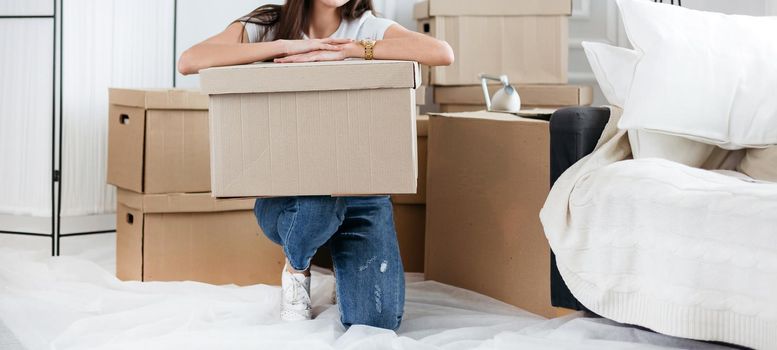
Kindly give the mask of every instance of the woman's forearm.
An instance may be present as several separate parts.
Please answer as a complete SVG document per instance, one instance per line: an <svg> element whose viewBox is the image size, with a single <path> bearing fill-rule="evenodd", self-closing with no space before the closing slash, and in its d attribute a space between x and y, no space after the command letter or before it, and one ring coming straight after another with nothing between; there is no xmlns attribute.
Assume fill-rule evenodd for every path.
<svg viewBox="0 0 777 350"><path fill-rule="evenodd" d="M178 70L185 75L198 73L200 70L212 67L220 66L244 64L263 61L286 55L286 49L284 45L281 41L273 41L271 42L249 43L211 43L205 42L194 46L183 53L178 62Z"/></svg>
<svg viewBox="0 0 777 350"><path fill-rule="evenodd" d="M378 41L374 48L373 55L375 59L392 60L405 60L416 61L422 64L433 66L446 66L454 63L454 54L452 49L448 43L430 36L408 30L400 25L396 24L387 29L382 40ZM349 57L364 57L364 47L358 46L350 50Z"/></svg>
<svg viewBox="0 0 777 350"><path fill-rule="evenodd" d="M446 66L452 64L454 60L454 55L450 46L445 42L429 37L419 38L411 37L413 38L391 39L386 39L378 41L374 48L374 58L386 60L411 60L416 61L422 64L433 66ZM357 57L364 57L363 48L359 47L361 51Z"/></svg>

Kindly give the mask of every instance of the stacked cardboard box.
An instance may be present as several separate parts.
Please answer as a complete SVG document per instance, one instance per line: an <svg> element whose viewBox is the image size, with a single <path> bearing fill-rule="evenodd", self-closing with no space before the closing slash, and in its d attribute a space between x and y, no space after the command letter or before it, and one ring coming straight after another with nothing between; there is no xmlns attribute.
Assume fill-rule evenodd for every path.
<svg viewBox="0 0 777 350"><path fill-rule="evenodd" d="M549 192L549 123L543 120L523 118L510 114L479 112L431 115L429 128L425 273L426 278L475 291L547 317L556 316L550 302L550 265L549 246L539 219L539 212Z"/></svg>
<svg viewBox="0 0 777 350"><path fill-rule="evenodd" d="M434 89L434 102L440 105L440 112L476 111L485 109L485 101L479 78L480 73L505 74L515 84L524 106L530 108L587 105L592 102L592 88L568 85L568 18L572 10L572 0L484 0L480 1L462 0L426 0L416 4L414 11L419 31L448 42L453 48L456 60L453 65L446 67L423 67L423 77ZM490 92L492 96L498 87L494 86Z"/></svg>
<svg viewBox="0 0 777 350"><path fill-rule="evenodd" d="M521 98L523 109L544 108L557 108L565 106L583 106L590 105L593 101L593 88L589 86L541 84L519 85L515 86ZM478 111L486 109L485 101L482 86L439 86L434 88L434 101L440 106L440 112L444 113ZM497 85L489 85L489 92L492 97L501 86Z"/></svg>
<svg viewBox="0 0 777 350"><path fill-rule="evenodd" d="M173 194L142 194L120 189L117 194L117 275L125 280L160 281L193 280L215 284L229 284L248 285L260 283L277 284L283 264L283 257L278 247L267 240L258 228L253 213L253 200L216 201L207 193Z"/></svg>
<svg viewBox="0 0 777 350"><path fill-rule="evenodd" d="M108 182L118 187L117 200L117 275L120 279L146 281L190 280L218 284L278 284L283 262L283 251L263 236L253 216L253 201L218 201L210 196L208 97L192 91L172 90L144 90L110 89Z"/></svg>
<svg viewBox="0 0 777 350"><path fill-rule="evenodd" d="M127 280L193 280L218 284L277 284L284 259L282 249L264 237L252 212L254 200L245 197L272 196L415 193L417 184L416 115L416 91L420 74L414 62L338 62L291 65L261 64L213 69L203 72L203 87L211 96L190 91L111 89L110 94L109 163L109 183L119 187L117 202L117 276ZM409 265L421 260L406 253ZM236 197L228 200L214 197Z"/></svg>
<svg viewBox="0 0 777 350"><path fill-rule="evenodd" d="M568 58L568 18L571 14L572 0L483 0L479 1L463 0L428 0L417 3L413 13L418 22L420 31L446 41L452 46L457 61L451 66L431 68L431 85L471 85L479 83L478 75L482 73L507 74L515 83L530 84L563 84L567 82Z"/></svg>

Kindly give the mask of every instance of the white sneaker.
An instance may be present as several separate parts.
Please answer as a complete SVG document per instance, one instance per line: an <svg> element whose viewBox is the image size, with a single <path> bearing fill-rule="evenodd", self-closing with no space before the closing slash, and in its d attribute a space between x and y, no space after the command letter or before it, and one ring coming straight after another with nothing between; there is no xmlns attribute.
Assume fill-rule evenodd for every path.
<svg viewBox="0 0 777 350"><path fill-rule="evenodd" d="M310 291L310 276L306 276L301 273L291 273L288 269L289 265L287 260L282 273L282 294L280 314L281 320L289 322L309 320L312 319L312 313Z"/></svg>

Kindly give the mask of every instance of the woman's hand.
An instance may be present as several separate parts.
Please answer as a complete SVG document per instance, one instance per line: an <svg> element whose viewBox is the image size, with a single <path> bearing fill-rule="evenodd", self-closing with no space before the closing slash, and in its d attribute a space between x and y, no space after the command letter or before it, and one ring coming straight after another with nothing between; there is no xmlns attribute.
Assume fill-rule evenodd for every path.
<svg viewBox="0 0 777 350"><path fill-rule="evenodd" d="M350 39L341 39L328 38L324 39L292 40L278 40L283 46L285 54L284 56L292 56L314 52L338 52L344 50L344 45L354 42Z"/></svg>
<svg viewBox="0 0 777 350"><path fill-rule="evenodd" d="M340 61L349 58L362 57L363 48L351 40L350 42L334 45L339 48L336 50L319 50L298 54L288 56L274 59L274 62L279 63L301 63L308 62L331 61Z"/></svg>
<svg viewBox="0 0 777 350"><path fill-rule="evenodd" d="M339 52L343 50L345 45L353 44L353 40L347 39L337 39L279 40L268 42L246 43L248 37L242 24L237 22L232 24L221 33L194 46L183 53L178 63L178 70L184 75L197 73L201 70L212 67L251 63L280 57L291 56L313 52Z"/></svg>
<svg viewBox="0 0 777 350"><path fill-rule="evenodd" d="M448 43L420 33L409 31L397 23L387 29L382 40L377 41L373 49L373 58L381 60L409 60L432 66L442 66L451 65L455 59L452 48ZM349 58L365 58L365 48L354 41L340 44L329 43L339 49L327 50L318 49L300 53L285 55L274 60L278 63L297 63L323 61L337 61Z"/></svg>
<svg viewBox="0 0 777 350"><path fill-rule="evenodd" d="M279 63L301 63L308 62L331 61L339 61L343 60L347 58L342 51L332 51L321 50L300 54L279 58L274 59L274 62Z"/></svg>

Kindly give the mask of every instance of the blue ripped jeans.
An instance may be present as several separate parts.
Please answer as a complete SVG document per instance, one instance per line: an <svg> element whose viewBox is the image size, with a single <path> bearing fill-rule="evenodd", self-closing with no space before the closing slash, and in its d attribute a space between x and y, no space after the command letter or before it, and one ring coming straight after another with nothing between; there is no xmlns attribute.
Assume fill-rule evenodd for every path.
<svg viewBox="0 0 777 350"><path fill-rule="evenodd" d="M404 273L393 220L393 212L389 197L346 197L307 196L303 197L258 198L254 210L262 230L269 239L282 246L292 268L299 271L308 268L314 255L319 247L329 245L334 265L338 299L341 315L341 322L347 327L351 325L366 325L395 330L399 327L403 314L405 290Z"/></svg>

